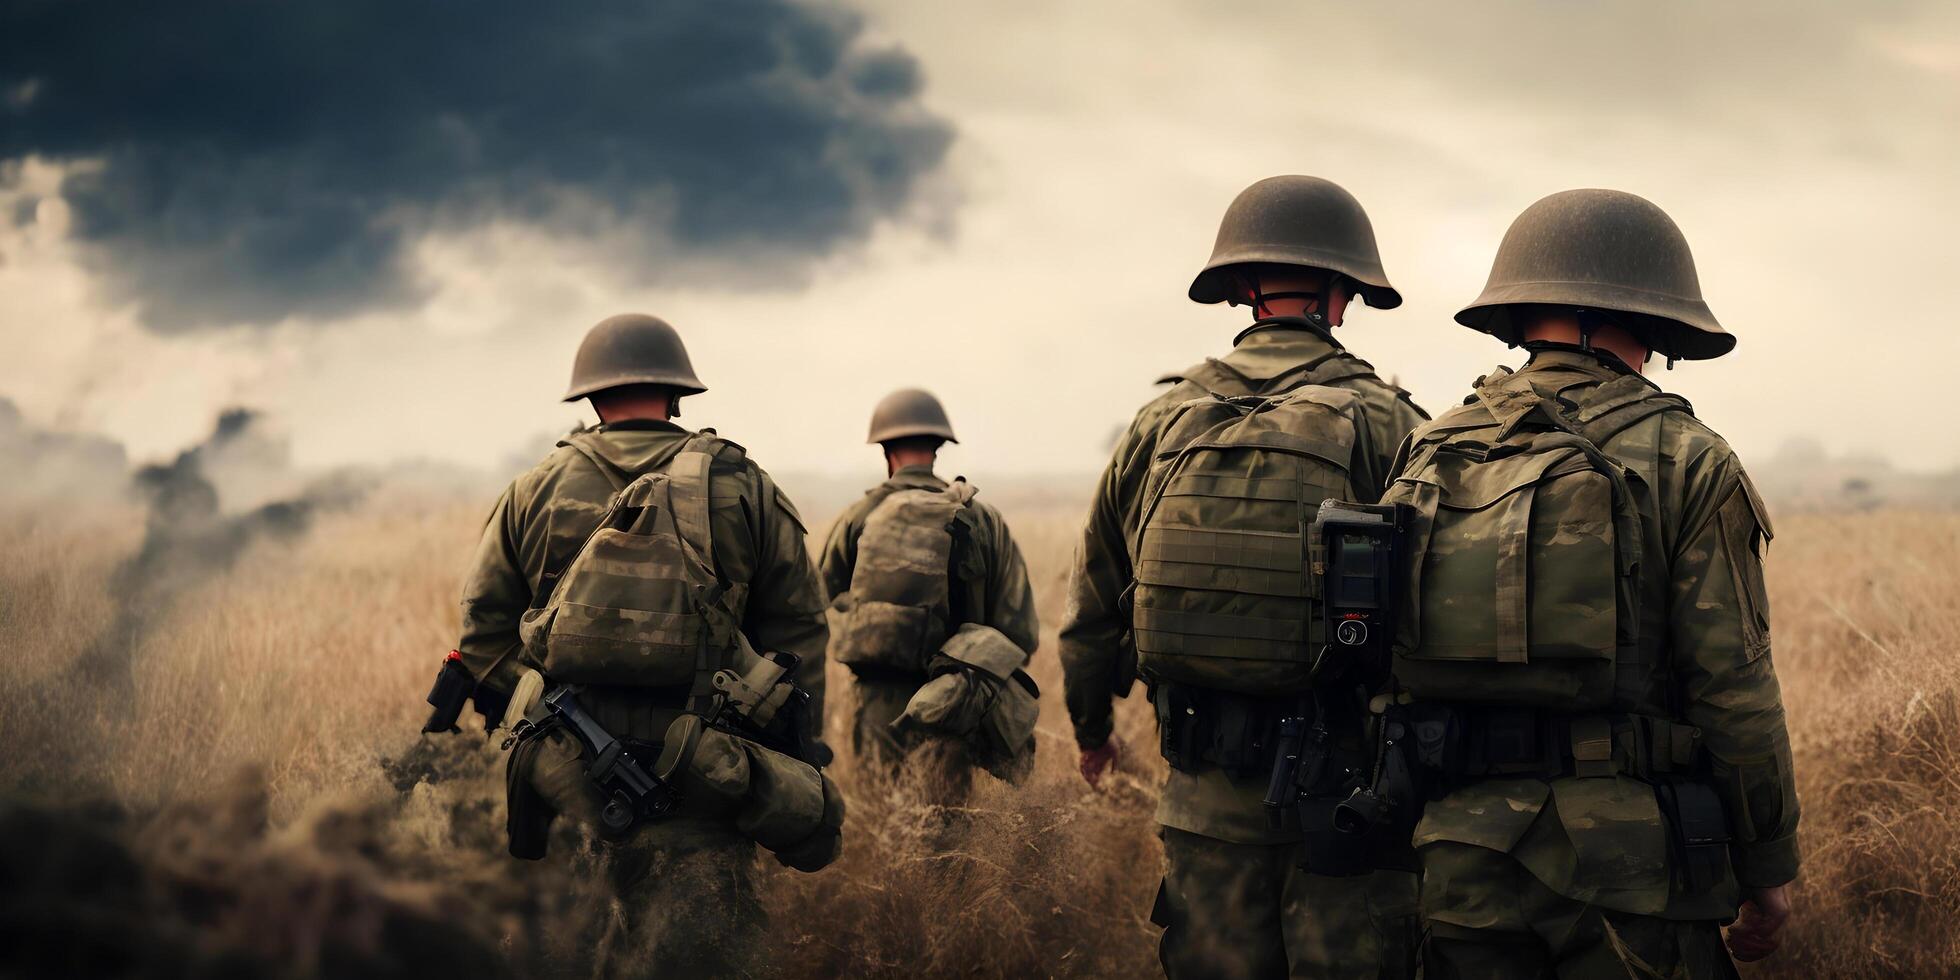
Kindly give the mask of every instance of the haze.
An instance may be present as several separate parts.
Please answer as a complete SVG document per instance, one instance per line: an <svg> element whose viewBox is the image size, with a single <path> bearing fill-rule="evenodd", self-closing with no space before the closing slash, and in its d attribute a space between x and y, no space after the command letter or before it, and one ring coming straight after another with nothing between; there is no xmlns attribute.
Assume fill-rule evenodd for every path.
<svg viewBox="0 0 1960 980"><path fill-rule="evenodd" d="M460 203L413 185L383 203L400 268L324 281L311 270L233 290L224 277L265 274L249 249L180 255L169 237L113 238L61 185L98 152L50 137L0 139L0 391L39 425L111 435L144 459L198 440L224 405L251 405L289 433L298 462L314 465L424 458L493 466L583 416L557 400L582 331L615 311L652 311L679 326L711 391L686 403L683 423L716 426L772 470L870 474L878 463L862 440L868 409L889 388L921 384L942 394L963 437L950 466L978 476L1093 472L1157 375L1225 351L1246 314L1184 299L1226 204L1245 183L1274 173L1310 173L1341 182L1370 209L1401 310L1355 309L1339 336L1434 412L1457 402L1477 375L1517 356L1449 318L1479 291L1503 228L1527 204L1553 190L1598 185L1638 192L1670 211L1693 244L1708 302L1741 343L1733 356L1656 375L1753 460L1798 437L1924 471L1960 466L1960 439L1933 438L1960 345L1952 333L1960 192L1960 7L1933 3L1279 3L913 4L878 0L838 49L909 54L877 63L847 139L870 133L881 154L843 175L850 194L835 216L793 214L802 169L765 155L801 152L791 129L772 119L739 144L746 184L785 199L748 209L718 199L707 231L665 221L691 186L646 199L627 173L565 207L500 207L496 196L525 193L505 172ZM0 110L29 118L45 91L14 77ZM218 172L207 224L243 221ZM284 149L265 166L301 166L312 157ZM89 130L111 155L120 122Z"/></svg>

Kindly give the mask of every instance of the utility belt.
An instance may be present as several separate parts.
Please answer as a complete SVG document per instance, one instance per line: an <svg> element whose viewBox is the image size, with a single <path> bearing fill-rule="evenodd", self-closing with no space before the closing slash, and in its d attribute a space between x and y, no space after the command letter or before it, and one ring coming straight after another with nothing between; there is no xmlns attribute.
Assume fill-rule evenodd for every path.
<svg viewBox="0 0 1960 980"><path fill-rule="evenodd" d="M1701 756L1700 731L1695 727L1655 716L1611 713L1572 714L1529 708L1499 708L1431 703L1419 703L1390 709L1408 729L1411 765L1444 790L1478 779L1511 776L1543 778L1629 776L1651 782L1695 775Z"/></svg>
<svg viewBox="0 0 1960 980"><path fill-rule="evenodd" d="M1570 714L1526 708L1495 708L1428 703L1389 707L1384 727L1390 741L1399 741L1411 771L1403 786L1377 785L1367 796L1379 795L1392 808L1407 800L1441 797L1453 789L1481 779L1524 776L1544 779L1628 776L1652 785L1667 827L1680 889L1686 894L1703 894L1728 878L1730 831L1723 801L1706 779L1699 728L1665 718L1635 714Z"/></svg>

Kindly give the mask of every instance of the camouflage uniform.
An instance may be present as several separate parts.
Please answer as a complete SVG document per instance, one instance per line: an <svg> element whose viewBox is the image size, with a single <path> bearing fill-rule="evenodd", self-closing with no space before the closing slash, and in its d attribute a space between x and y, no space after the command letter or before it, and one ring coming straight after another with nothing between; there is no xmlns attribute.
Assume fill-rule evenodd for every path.
<svg viewBox="0 0 1960 980"><path fill-rule="evenodd" d="M988 574L967 607L981 611L978 622L994 628L1032 656L1039 642L1039 625L1027 572L1020 552L998 510L977 499L971 504L983 532L975 537ZM857 706L853 726L853 748L859 760L894 767L911 745L901 743L890 728L927 677L883 673L853 674ZM819 559L825 593L833 600L849 591L857 558L857 546L869 514L892 493L908 489L944 489L949 485L925 465L907 465L844 511L835 521Z"/></svg>
<svg viewBox="0 0 1960 980"><path fill-rule="evenodd" d="M1297 831L1271 829L1263 804L1266 775L1242 776L1209 767L1190 772L1171 769L1157 812L1169 864L1155 917L1166 929L1159 952L1170 976L1397 976L1413 973L1415 876L1389 870L1350 879L1309 874L1296 868L1303 856ZM1346 352L1329 332L1303 318L1273 317L1257 321L1237 338L1232 354L1165 379L1175 385L1141 409L1116 448L1092 506L1071 587L1071 614L1060 635L1066 699L1080 747L1102 746L1112 733L1112 694L1124 670L1130 615L1120 600L1133 579L1130 543L1139 515L1144 482L1165 422L1175 406L1205 391L1189 378L1226 372L1261 390L1295 380L1308 367L1326 383L1361 395L1369 430L1362 444L1372 447L1352 462L1351 477L1364 492L1378 491L1390 470L1392 447L1426 418L1405 392L1381 380L1367 363Z"/></svg>
<svg viewBox="0 0 1960 980"><path fill-rule="evenodd" d="M1673 719L1698 728L1700 764L1728 812L1732 874L1701 894L1688 894L1653 787L1624 769L1638 749L1616 730L1611 772L1560 778L1487 778L1471 781L1427 805L1414 839L1422 860L1425 974L1438 977L1647 975L1700 977L1734 975L1720 935L1720 923L1734 918L1741 888L1774 887L1796 875L1798 807L1778 683L1772 664L1762 558L1772 532L1762 504L1731 448L1684 408L1648 416L1602 442L1607 455L1632 469L1645 539L1639 580L1640 650L1617 683L1615 712ZM1582 420L1660 393L1613 357L1561 344L1531 344L1531 361L1514 376ZM1475 398L1416 433L1404 450L1405 459L1431 435L1491 421L1488 409Z"/></svg>
<svg viewBox="0 0 1960 980"><path fill-rule="evenodd" d="M520 670L517 625L546 575L563 570L598 523L617 487L665 464L691 435L668 422L635 419L576 432L505 491L487 521L466 583L460 653L470 672L492 687L510 690ZM762 920L754 889L754 847L723 815L684 805L674 818L641 826L627 842L604 847L609 878L626 911L629 941L609 951L626 972L644 971L654 962L675 973L724 972L741 966L735 951L749 949ZM735 586L731 593L744 632L758 649L793 653L802 659L796 683L813 696L813 719L820 728L827 629L800 518L775 484L736 445L725 444L709 472L715 564ZM681 709L688 690L678 688L588 687L580 698L601 724L620 737L658 742ZM590 825L599 800L567 735L555 731L520 779L527 779L555 810Z"/></svg>

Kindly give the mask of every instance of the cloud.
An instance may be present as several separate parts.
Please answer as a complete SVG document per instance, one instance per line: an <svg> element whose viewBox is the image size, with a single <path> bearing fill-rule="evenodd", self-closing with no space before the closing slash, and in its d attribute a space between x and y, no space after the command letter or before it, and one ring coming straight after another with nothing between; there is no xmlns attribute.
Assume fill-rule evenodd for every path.
<svg viewBox="0 0 1960 980"><path fill-rule="evenodd" d="M412 258L421 236L510 219L576 235L619 235L613 266L642 282L698 271L702 257L792 276L812 260L862 240L877 223L919 205L922 185L944 159L953 129L921 104L922 72L910 54L866 41L861 19L823 0L597 0L568 4L489 0L464 4L422 0L190 0L169 4L0 0L0 167L33 159L71 164L61 189L100 281L158 331L335 317L418 304L428 290Z"/></svg>

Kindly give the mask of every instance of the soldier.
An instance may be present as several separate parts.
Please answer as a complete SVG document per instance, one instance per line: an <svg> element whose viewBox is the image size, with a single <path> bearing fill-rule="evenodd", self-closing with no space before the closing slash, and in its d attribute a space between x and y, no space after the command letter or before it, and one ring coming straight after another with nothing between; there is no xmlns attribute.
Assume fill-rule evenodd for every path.
<svg viewBox="0 0 1960 980"><path fill-rule="evenodd" d="M800 657L795 682L811 696L807 735L819 734L827 626L799 515L773 481L734 443L674 424L682 397L704 391L675 329L653 316L623 315L603 320L588 333L578 352L566 401L588 398L600 422L574 432L504 492L487 521L467 579L459 659L479 684L478 707L509 694L528 667L556 680L580 679L576 697L606 731L645 750L635 752L649 769L678 718L695 708L696 653L711 641L740 642L715 630L721 615L756 649ZM609 883L617 892L630 941L605 944L612 970L704 975L734 973L752 952L761 914L753 882L758 835L749 803L690 788L673 814L644 824L603 850ZM668 474L677 536L710 553L708 575L727 588L695 621L686 605L661 611L681 581L673 562L645 561L618 538L594 534L616 494L652 473ZM542 840L519 843L526 825L536 838L554 813L597 827L603 804L574 741L561 730L520 744L511 761L513 854L541 856ZM547 620L536 615L571 586L589 539L613 548L609 573L641 611L562 606ZM772 842L783 863L814 870L835 857L838 811L825 814L826 828L795 848ZM621 625L635 629L626 659L602 664L576 646L550 647L568 632L602 636ZM693 751L747 751L749 767L784 761L741 742L702 740ZM791 768L805 780L814 770Z"/></svg>
<svg viewBox="0 0 1960 980"><path fill-rule="evenodd" d="M1370 221L1358 202L1337 184L1308 176L1281 176L1259 181L1240 194L1224 215L1213 254L1188 291L1192 301L1249 306L1254 321L1235 337L1233 352L1162 379L1174 386L1142 408L1118 443L1095 497L1072 581L1072 613L1060 636L1066 695L1086 779L1094 786L1121 752L1112 730L1112 695L1123 696L1138 668L1149 686L1170 771L1157 812L1169 866L1152 920L1165 927L1159 956L1170 977L1393 976L1413 973L1415 879L1404 871L1332 876L1301 869L1307 857L1301 825L1276 825L1262 804L1276 751L1270 734L1281 717L1295 714L1308 610L1300 523L1325 493L1354 493L1372 499L1383 488L1394 445L1428 416L1332 336L1355 296L1383 310L1402 302L1382 270ZM1153 468L1169 435L1193 414L1232 410L1215 396L1271 396L1302 393L1262 417L1293 420L1257 442L1340 459L1306 459L1279 479L1246 479L1252 446L1168 495ZM1215 533L1177 524L1206 524L1208 514L1261 511L1277 502L1270 530ZM1196 653L1211 657L1209 678Z"/></svg>
<svg viewBox="0 0 1960 980"><path fill-rule="evenodd" d="M848 508L834 523L819 559L825 590L845 620L833 638L833 656L852 668L857 704L852 739L859 760L891 772L910 750L927 741L935 743L937 789L948 801L961 797L967 788L973 759L954 741L905 725L895 726L928 679L929 659L918 654L936 650L963 622L989 626L1019 650L1006 655L1018 669L1038 646L1039 626L1028 575L1020 552L998 510L976 499L963 477L950 484L933 472L940 446L957 440L941 402L923 389L903 389L886 396L873 410L867 442L882 447L889 477ZM952 549L948 556L928 558L934 595L943 597L942 618L923 635L900 643L889 629L856 630L852 611L882 600L917 601L881 592L907 592L908 584L874 572L898 561L894 553L875 565L860 563L861 549L915 542L921 532L867 537L867 528L887 518L896 530L913 514L930 515L925 522L942 527L948 524L945 510L961 537L926 535ZM899 508L904 491L926 491L918 509ZM1002 771L1019 772L1032 758L1031 732L1022 756Z"/></svg>
<svg viewBox="0 0 1960 980"><path fill-rule="evenodd" d="M1772 533L1764 508L1734 452L1678 398L1643 377L1650 359L1710 359L1735 346L1704 303L1689 246L1669 216L1643 198L1610 190L1571 190L1539 200L1513 222L1497 253L1485 291L1455 319L1530 352L1526 366L1481 377L1470 400L1414 434L1397 459L1398 478L1383 499L1411 505L1411 599L1393 668L1431 797L1413 836L1421 861L1425 976L1734 976L1719 926L1743 912L1727 939L1738 960L1768 956L1790 908L1784 885L1796 875L1798 806L1770 636L1761 560Z"/></svg>

